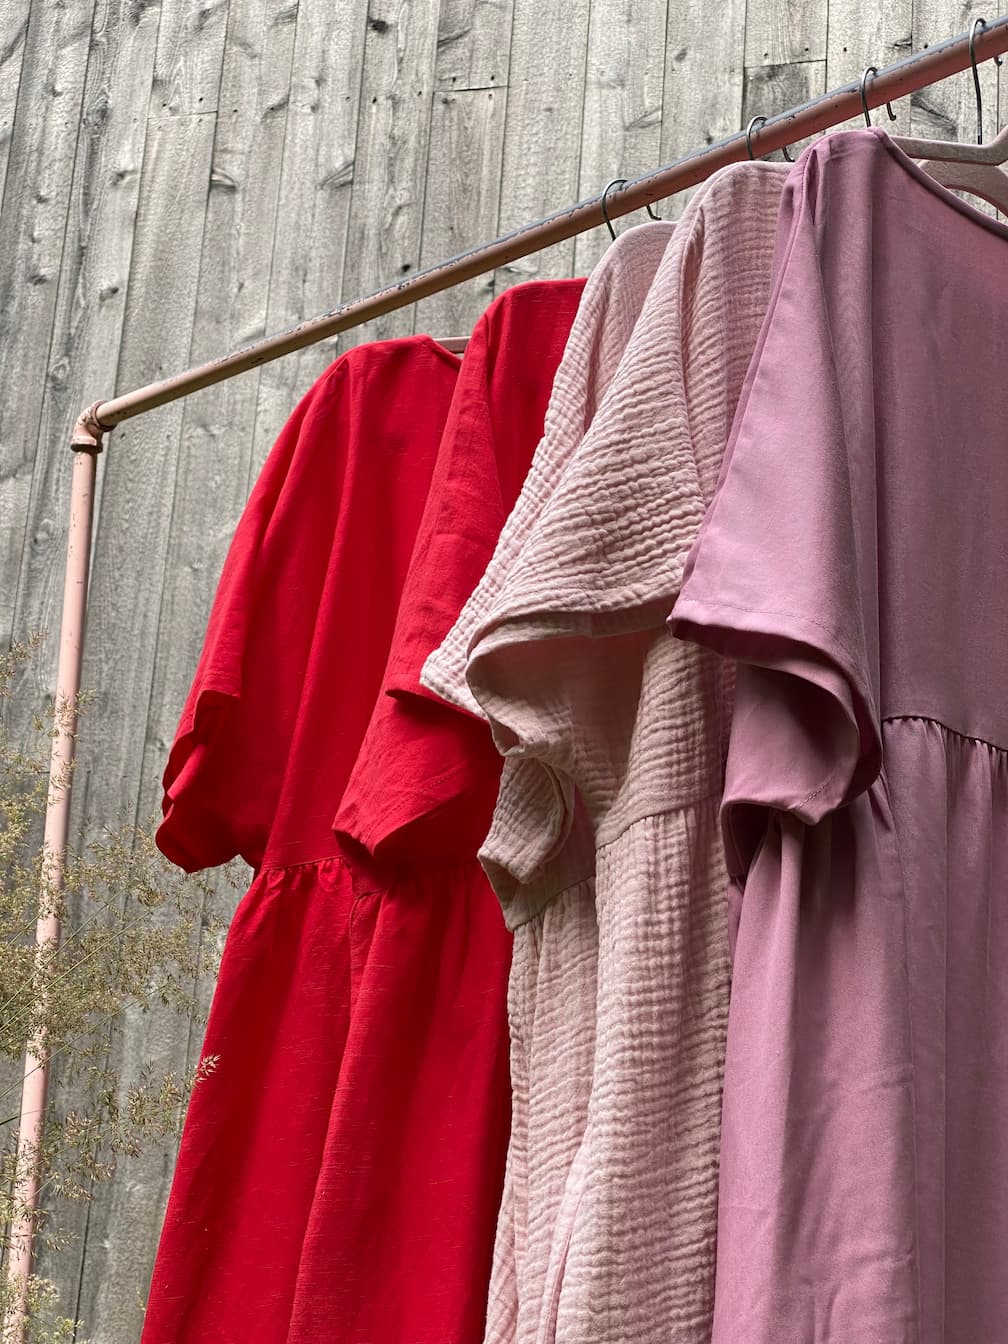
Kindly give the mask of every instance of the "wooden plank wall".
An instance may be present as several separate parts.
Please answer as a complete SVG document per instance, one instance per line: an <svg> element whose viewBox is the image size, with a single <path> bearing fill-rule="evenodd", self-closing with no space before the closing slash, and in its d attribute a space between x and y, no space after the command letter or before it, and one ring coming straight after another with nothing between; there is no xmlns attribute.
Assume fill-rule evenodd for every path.
<svg viewBox="0 0 1008 1344"><path fill-rule="evenodd" d="M980 7L943 0L725 0L716 10L695 0L60 0L0 0L0 641L48 630L49 651L21 686L12 713L24 719L50 692L58 622L71 423L81 406L251 341L602 188L783 108L968 26ZM115 433L102 460L85 683L96 695L81 745L76 814L84 825L150 814L228 540L260 463L297 398L342 345L334 340L142 418ZM77 1250L43 1263L96 1344L135 1342L173 1159L168 1152L129 1162L82 1215ZM496 291L525 278L587 272L608 241L600 229L374 324L348 341L420 330L463 334ZM184 1068L199 1050L199 1029L140 1015L129 1019L119 1064L127 1080L147 1061ZM951 136L973 134L972 86L966 75L899 104L897 130ZM1008 74L984 67L985 127L990 136L1008 111ZM219 913L227 915L234 895L222 889ZM661 205L665 218L679 213L682 199Z"/></svg>

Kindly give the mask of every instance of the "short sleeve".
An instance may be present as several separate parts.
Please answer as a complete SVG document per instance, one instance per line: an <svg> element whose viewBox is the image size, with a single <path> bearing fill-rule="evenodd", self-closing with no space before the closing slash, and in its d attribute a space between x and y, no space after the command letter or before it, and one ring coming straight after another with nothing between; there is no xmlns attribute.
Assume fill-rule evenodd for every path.
<svg viewBox="0 0 1008 1344"><path fill-rule="evenodd" d="M313 387L283 431L253 491L228 554L198 667L164 776L164 817L157 842L171 859L189 870L221 863L237 854L258 869L266 853L285 862L305 861L333 849L331 821L354 763L380 683L398 604L459 362L427 338L411 337L352 348Z"/></svg>
<svg viewBox="0 0 1008 1344"><path fill-rule="evenodd" d="M511 513L507 516L486 567L444 639L428 656L422 668L421 683L431 694L482 719L484 715L466 681L468 650L477 629L483 624L536 524L606 393L628 341L648 289L677 226L670 223L654 223L635 227L620 235L587 280L554 378L544 421L544 432Z"/></svg>
<svg viewBox="0 0 1008 1344"><path fill-rule="evenodd" d="M812 208L816 162L809 163L803 178L790 182L782 210L778 265L771 301L741 397L715 497L686 564L683 586L669 621L674 633L739 661L722 815L730 870L743 876L765 829L766 809L784 810L811 825L864 790L881 767L878 709L878 592L874 436L863 387L871 369L858 364L858 348L870 353L870 342L851 338L867 314L870 274L846 274L844 294L830 294L820 264L821 239ZM847 351L844 366L838 367L837 348Z"/></svg>
<svg viewBox="0 0 1008 1344"><path fill-rule="evenodd" d="M431 485L400 602L384 682L333 827L377 854L473 854L487 832L502 764L482 719L421 687L420 675L425 659L449 631L485 570L507 516L515 502L542 434L550 390L585 286L582 279L531 282L510 289L493 302L475 326L465 351L441 440Z"/></svg>
<svg viewBox="0 0 1008 1344"><path fill-rule="evenodd" d="M229 547L210 614L202 651L163 775L162 821L156 843L170 860L190 872L225 862L239 854L254 855L261 847L276 784L267 774L247 775L246 769L252 757L270 755L269 744L260 741L256 751L244 738L249 713L243 711L243 691L248 691L245 666L257 647L266 655L270 645L283 646L283 633L273 595L265 591L261 576L265 556L274 548L277 520L285 498L296 485L294 464L318 389L314 387L304 396L283 429L254 486ZM269 734L272 717L266 713L258 734Z"/></svg>

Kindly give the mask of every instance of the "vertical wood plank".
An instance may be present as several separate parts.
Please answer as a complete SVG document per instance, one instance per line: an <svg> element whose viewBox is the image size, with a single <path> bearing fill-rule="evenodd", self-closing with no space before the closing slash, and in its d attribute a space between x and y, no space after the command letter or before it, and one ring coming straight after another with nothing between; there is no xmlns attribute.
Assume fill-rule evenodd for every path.
<svg viewBox="0 0 1008 1344"><path fill-rule="evenodd" d="M53 684L60 618L71 455L67 444L75 419L84 406L114 391L117 351L121 340L145 142L146 118L136 110L145 108L150 89L158 25L157 9L130 5L127 0L101 0L95 10L78 145L45 379L36 389L41 403L25 545L20 560L13 623L15 635L23 639L35 630L48 632L46 656L35 659L29 669L30 682L19 689L18 708L25 718L45 700Z"/></svg>
<svg viewBox="0 0 1008 1344"><path fill-rule="evenodd" d="M265 334L271 264L279 201L280 177L296 18L289 0L245 0L231 10L207 204L190 358L198 363L255 341ZM164 501L171 518L148 727L143 796L153 798L195 666L224 555L247 497L258 395L259 370L253 370L184 399L174 502Z"/></svg>
<svg viewBox="0 0 1008 1344"><path fill-rule="evenodd" d="M860 78L867 66L883 67L909 55L912 49L913 0L882 0L881 4L866 0L835 0L830 9L827 66L827 88L833 88ZM893 105L898 120L891 122L883 109L872 112L874 123L883 125L893 134L908 134L910 126L910 100L904 99ZM850 119L849 126L863 125L863 117Z"/></svg>
<svg viewBox="0 0 1008 1344"><path fill-rule="evenodd" d="M515 0L498 229L500 234L566 206L577 198L590 0ZM495 290L526 279L561 277L573 275L574 245L571 239L530 257L520 259L495 271Z"/></svg>
<svg viewBox="0 0 1008 1344"><path fill-rule="evenodd" d="M442 0L438 22L437 55L435 70L435 87L449 92L485 88L501 89L507 86L510 51L512 12L512 0Z"/></svg>
<svg viewBox="0 0 1008 1344"><path fill-rule="evenodd" d="M437 3L411 3L407 0L371 0L368 13L355 167L349 222L350 245L345 256L342 291L348 297L366 294L418 269L420 251L437 39ZM415 314L410 307L367 324L353 332L354 341L380 339L412 332Z"/></svg>
<svg viewBox="0 0 1008 1344"><path fill-rule="evenodd" d="M829 0L763 0L763 3L750 3L747 8L745 58L746 67L787 64L794 62L818 62L826 59ZM838 0L845 5L848 0Z"/></svg>
<svg viewBox="0 0 1008 1344"><path fill-rule="evenodd" d="M85 825L107 823L122 815L148 814L155 799L141 796L142 751L153 673L159 605L155 597L162 587L183 407L177 402L124 425L114 433L106 453L104 485L96 541L84 684L95 690L81 763L86 795ZM149 125L117 383L123 390L185 367L189 363L214 129L214 116L168 116ZM167 1156L123 1170L113 1186L98 1187L89 1212L77 1314L102 1330L102 1338L136 1340L140 1331L142 1296L157 1240L156 1209L167 1178ZM177 1065L177 1042L152 1031L133 1035L134 1057L116 1057L126 1087L146 1060L161 1072ZM133 1221L123 1213L123 1202L132 1212ZM121 1228L131 1228L124 1245Z"/></svg>
<svg viewBox="0 0 1008 1344"><path fill-rule="evenodd" d="M276 332L336 307L340 301L344 258L347 249L350 191L355 171L355 147L368 0L335 0L327 5L303 4L298 7L284 142L267 316L267 331ZM338 337L263 367L260 375L251 474L257 472L296 401L337 354Z"/></svg>
<svg viewBox="0 0 1008 1344"><path fill-rule="evenodd" d="M505 90L479 89L455 93L439 92L434 95L420 262L425 267L492 238L496 228L504 126ZM481 275L463 285L421 301L416 307L416 329L440 336L466 336L493 295L493 275Z"/></svg>
<svg viewBox="0 0 1008 1344"><path fill-rule="evenodd" d="M745 70L742 122L745 126L756 115L772 116L789 108L825 93L826 61L799 62L777 66L759 66ZM806 139L788 147L795 160L812 139ZM781 154L774 154L775 159L781 158Z"/></svg>
<svg viewBox="0 0 1008 1344"><path fill-rule="evenodd" d="M190 114L211 112L217 109L225 35L227 30L228 0L161 0L161 19L151 101L153 114Z"/></svg>
<svg viewBox="0 0 1008 1344"><path fill-rule="evenodd" d="M256 338L264 328L295 20L288 0L249 0L231 11L214 147L189 360L200 361ZM139 794L142 809L158 797L160 776L194 667L223 556L245 499L254 426L257 376L254 372L186 399L181 405L181 431L173 506L161 500L162 517L170 520ZM116 1320L123 1339L136 1338L136 1308L146 1291L173 1170L173 1153L164 1145L124 1164L122 1176L101 1191L92 1211L81 1312L90 1321ZM135 1082L140 1063L151 1058L183 1075L202 1038L202 1023L183 1020L173 1013L126 1011L112 1059L125 1085ZM236 894L222 878L209 914L228 921ZM135 1228L127 1251L114 1229ZM205 1008L212 985L199 986ZM90 1249L108 1241L108 1255Z"/></svg>
<svg viewBox="0 0 1008 1344"><path fill-rule="evenodd" d="M18 567L24 540L43 387L37 371L46 367L53 324L87 62L93 5L90 1L54 9L38 3L33 5L25 39L18 99L10 144L0 240L0 466L0 621L0 647L10 640Z"/></svg>
<svg viewBox="0 0 1008 1344"><path fill-rule="evenodd" d="M50 347L44 352L34 389L40 408L36 424L37 442L13 620L15 634L22 637L35 629L48 631L47 656L34 659L11 707L12 730L23 731L31 715L50 694L59 627L70 454L67 445L70 429L83 404L114 390L116 354L120 341L145 140L146 112L159 22L157 8L132 6L122 0L100 0L94 10L76 156L67 159L69 196ZM40 1253L38 1271L56 1283L62 1309L72 1314L78 1300L89 1210L80 1205L65 1222L72 1241L60 1254ZM90 735L84 722L81 756L100 754L101 742ZM53 1095L66 1106L74 1094L60 1085L60 1067L56 1062Z"/></svg>
<svg viewBox="0 0 1008 1344"><path fill-rule="evenodd" d="M614 178L634 178L658 166L660 160L667 7L666 0L605 0L592 0L589 23L578 198L600 194ZM574 268L578 274L587 274L600 258L611 240L604 226L575 239ZM632 223L643 222L643 217L632 216Z"/></svg>
<svg viewBox="0 0 1008 1344"><path fill-rule="evenodd" d="M725 0L715 13L701 0L686 0L681 4L669 4L665 57L660 155L662 163L670 162L702 146L736 132L742 125L743 74L746 26L746 0ZM663 217L678 218L691 193L681 193L659 207Z"/></svg>
<svg viewBox="0 0 1008 1344"><path fill-rule="evenodd" d="M25 49L29 7L25 0L0 0L0 229L3 228L2 205L15 111L19 92L21 68Z"/></svg>

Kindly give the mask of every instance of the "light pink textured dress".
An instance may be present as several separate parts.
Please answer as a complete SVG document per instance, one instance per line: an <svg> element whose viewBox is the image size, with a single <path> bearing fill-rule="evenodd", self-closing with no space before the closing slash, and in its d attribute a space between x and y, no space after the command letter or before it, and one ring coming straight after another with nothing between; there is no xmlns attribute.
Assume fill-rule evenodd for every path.
<svg viewBox="0 0 1008 1344"><path fill-rule="evenodd" d="M494 826L481 855L517 931L511 994L513 1063L538 1107L523 1124L524 1098L516 1081L512 1180L524 1189L512 1228L502 1218L487 1340L700 1344L709 1338L712 1305L721 1073L728 1000L726 881L717 823L731 683L715 656L676 642L665 630L683 565L714 487L734 408L767 301L774 230L785 168L755 163L713 178L691 201L664 256L622 358L586 432L557 446L548 433L533 465L526 513L520 500L510 531L453 637L469 644L468 680L507 760ZM569 1006L562 999L582 932L598 921L594 995ZM572 1009L594 1013L594 1040L584 1033L568 1058L549 1035ZM565 1179L544 1220L538 1177L540 1163ZM573 1152L568 1110L586 1097L586 1123ZM555 423L565 415L564 385L558 378L550 411ZM439 670L436 654L424 676Z"/></svg>
<svg viewBox="0 0 1008 1344"><path fill-rule="evenodd" d="M879 129L828 136L801 158L785 193L774 293L718 490L675 610L678 631L741 658L725 795L725 838L740 898L726 1068L715 1334L717 1344L995 1344L1008 1340L1008 512L1008 231L928 178Z"/></svg>
<svg viewBox="0 0 1008 1344"><path fill-rule="evenodd" d="M572 1196L571 1169L584 1137L594 1055L598 941L590 856L572 852L557 857L538 883L521 889L508 879L505 918L516 931L509 991L513 1108L511 1136L490 1293L487 1340L537 1339L555 1248L563 1249L556 1230L569 1222L566 1210ZM502 576L532 531L566 464L585 435L619 363L675 226L664 222L632 228L618 238L589 278L556 379L545 425L545 434L517 505L503 528L491 574L473 593L459 621L424 667L423 683L450 702L484 718L464 678L470 634L490 610ZM533 818L530 842L538 847ZM505 761L505 773L522 768Z"/></svg>

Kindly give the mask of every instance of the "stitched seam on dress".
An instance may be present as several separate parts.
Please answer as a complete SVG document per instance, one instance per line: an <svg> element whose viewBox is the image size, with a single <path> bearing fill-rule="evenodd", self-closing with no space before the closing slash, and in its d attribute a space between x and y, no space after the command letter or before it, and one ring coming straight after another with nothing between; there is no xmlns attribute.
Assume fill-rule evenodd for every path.
<svg viewBox="0 0 1008 1344"><path fill-rule="evenodd" d="M706 803L721 801L723 790L720 784L717 789L690 801L646 812L627 821L615 835L597 844L596 853L600 853L622 840L631 829L640 824L694 811Z"/></svg>
<svg viewBox="0 0 1008 1344"><path fill-rule="evenodd" d="M946 733L964 742L973 742L987 747L996 752L1008 754L1008 744L1002 745L992 741L985 737L964 732L954 728L935 716L924 714L894 714L886 716L881 720L882 724L903 721L913 721L931 724L942 729Z"/></svg>
<svg viewBox="0 0 1008 1344"><path fill-rule="evenodd" d="M263 865L257 872L262 875L279 872L295 872L301 869L316 868L326 863L334 862L344 867L348 866L344 856L337 854L319 856L314 859L301 861L293 864L287 864L272 862L267 865Z"/></svg>
<svg viewBox="0 0 1008 1344"><path fill-rule="evenodd" d="M800 809L824 792L833 781L835 774L833 770L820 786L812 791L796 805Z"/></svg>

